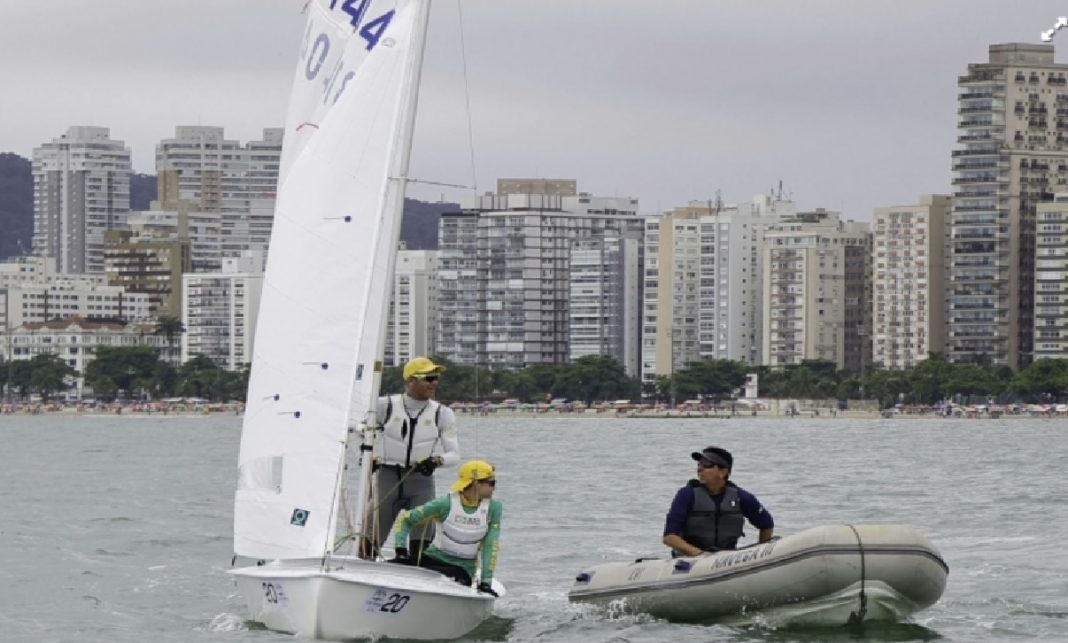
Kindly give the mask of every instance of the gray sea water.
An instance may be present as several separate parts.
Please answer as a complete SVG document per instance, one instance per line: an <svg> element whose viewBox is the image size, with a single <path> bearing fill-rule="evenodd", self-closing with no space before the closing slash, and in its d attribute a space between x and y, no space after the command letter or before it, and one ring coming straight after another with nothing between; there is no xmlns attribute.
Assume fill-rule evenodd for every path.
<svg viewBox="0 0 1068 643"><path fill-rule="evenodd" d="M1068 423L1063 420L678 419L674 420L460 417L463 455L485 457L498 465L498 492L505 507L499 575L511 591L470 640L497 641L687 642L694 641L1068 641L1068 493L1065 489ZM294 640L250 625L232 580L225 573L231 558L231 512L240 419L235 417L5 416L0 420L0 642L271 642ZM659 542L663 518L675 489L695 473L688 453L713 443L733 450L736 460L733 479L757 495L774 515L779 535L826 523L903 522L916 526L940 548L951 570L943 600L906 623L850 629L752 626L741 628L673 624L642 617L612 618L570 606L565 595L576 572L595 562L664 554ZM439 472L439 492L452 472Z"/></svg>

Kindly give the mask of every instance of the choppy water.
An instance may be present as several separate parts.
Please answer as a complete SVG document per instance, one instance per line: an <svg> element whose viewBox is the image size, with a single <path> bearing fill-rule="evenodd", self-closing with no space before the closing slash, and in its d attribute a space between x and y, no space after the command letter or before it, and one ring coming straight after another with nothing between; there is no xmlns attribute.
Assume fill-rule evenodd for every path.
<svg viewBox="0 0 1068 643"><path fill-rule="evenodd" d="M1068 641L1068 495L1064 463L1068 457L1068 422L1061 420L876 420L814 419L651 420L460 418L463 455L486 457L498 465L498 497L506 504L499 575L511 592L496 605L496 617L474 633L473 639L492 641L686 642L691 641L989 641L1022 640ZM234 417L141 418L129 417L0 416L0 636L3 642L288 641L293 638L248 626L243 604L227 574L231 553L231 507L240 421ZM565 595L574 575L589 563L664 553L659 543L663 517L675 489L694 472L689 452L713 443L736 453L735 481L757 494L775 517L780 535L823 523L906 522L916 526L939 546L952 571L943 600L908 623L855 630L677 625L646 618L611 619L570 606Z"/></svg>

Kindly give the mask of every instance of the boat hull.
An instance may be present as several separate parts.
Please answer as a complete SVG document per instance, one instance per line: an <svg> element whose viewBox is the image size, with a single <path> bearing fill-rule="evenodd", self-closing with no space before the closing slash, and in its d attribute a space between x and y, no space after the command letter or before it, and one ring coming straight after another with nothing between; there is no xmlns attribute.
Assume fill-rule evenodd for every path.
<svg viewBox="0 0 1068 643"><path fill-rule="evenodd" d="M604 605L623 612L639 612L681 622L749 622L757 612L772 620L821 624L840 624L852 620L897 621L938 601L944 590L949 569L932 543L910 527L902 525L835 525L812 528L788 537L734 551L719 552L691 558L655 559L608 563L589 568L579 575L569 594L570 601Z"/></svg>
<svg viewBox="0 0 1068 643"><path fill-rule="evenodd" d="M493 597L476 591L430 570L388 563L366 561L354 558L334 559L327 570L321 570L319 560L277 561L261 566L244 567L230 571L247 603L251 619L272 630L328 640L345 640L383 637L418 640L459 638L470 632L492 613Z"/></svg>

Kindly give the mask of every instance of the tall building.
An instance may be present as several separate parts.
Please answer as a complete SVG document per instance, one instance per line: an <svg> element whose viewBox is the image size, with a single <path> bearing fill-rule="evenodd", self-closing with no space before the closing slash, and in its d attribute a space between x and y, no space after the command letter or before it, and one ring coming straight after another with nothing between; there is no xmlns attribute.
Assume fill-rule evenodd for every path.
<svg viewBox="0 0 1068 643"><path fill-rule="evenodd" d="M671 374L699 356L700 346L698 329L700 254L700 214L709 211L701 205L689 208L678 208L661 216L648 218L645 223L645 259L643 271L641 373L643 383L650 386L659 377Z"/></svg>
<svg viewBox="0 0 1068 643"><path fill-rule="evenodd" d="M33 151L34 205L33 251L35 255L54 257L60 273L102 273L104 269L104 232L124 228L130 205L131 156L123 141L111 140L109 129L104 127L77 126L69 128L65 134Z"/></svg>
<svg viewBox="0 0 1068 643"><path fill-rule="evenodd" d="M538 363L564 363L570 359L570 279L572 247L578 242L616 236L640 236L643 223L636 213L636 199L600 197L575 192L574 181L507 179L500 181L497 193L466 200L463 213L443 216L439 228L440 246L438 352L460 363L491 367L519 368ZM538 188L542 193L507 192L511 185L517 189Z"/></svg>
<svg viewBox="0 0 1068 643"><path fill-rule="evenodd" d="M629 237L614 236L577 242L572 248L570 261L569 310L569 336L570 357L572 361L585 356L602 355L612 357L623 366L626 373L632 377L640 376L640 299L641 239L636 233Z"/></svg>
<svg viewBox="0 0 1068 643"><path fill-rule="evenodd" d="M873 266L873 362L892 370L907 370L927 359L931 353L945 353L945 284L946 230L950 201L947 195L924 195L917 205L876 208L873 224L874 261Z"/></svg>
<svg viewBox="0 0 1068 643"><path fill-rule="evenodd" d="M214 273L186 273L182 280L182 322L185 329L181 341L181 359L183 363L198 355L204 355L212 359L215 364L229 370L238 370L252 361L255 331L263 282L262 258L255 253L248 253L245 257L224 259L222 271Z"/></svg>
<svg viewBox="0 0 1068 643"><path fill-rule="evenodd" d="M239 258L251 250L265 257L272 227L283 134L282 128L265 128L261 141L251 141L243 146L238 141L225 138L223 128L210 126L177 126L174 138L162 140L156 150L159 201L163 210L178 209L181 202L187 202L189 210L220 213L220 251L222 257Z"/></svg>
<svg viewBox="0 0 1068 643"><path fill-rule="evenodd" d="M244 146L237 140L226 139L223 127L209 126L177 126L174 138L161 140L156 149L156 167L158 175L158 200L163 204L181 201L195 202L200 210L211 212L245 212L250 210L256 200L273 200L276 192L283 131L280 127L263 129L264 140L250 142Z"/></svg>
<svg viewBox="0 0 1068 643"><path fill-rule="evenodd" d="M646 234L645 300L643 307L643 335L642 380L649 384L696 359L730 359L758 365L763 363L762 344L763 269L762 254L765 231L796 212L792 202L760 194L749 203L727 204L693 202L649 221Z"/></svg>
<svg viewBox="0 0 1068 643"><path fill-rule="evenodd" d="M764 301L763 350L766 363L771 366L789 365L816 359L834 362L839 369L863 373L870 358L870 303L870 270L871 238L869 224L863 222L841 221L837 213L818 209L813 212L803 212L765 232L763 297Z"/></svg>
<svg viewBox="0 0 1068 643"><path fill-rule="evenodd" d="M478 236L479 214L475 212L459 212L455 213L443 213L439 221L438 267L438 320L435 331L435 346L438 354L468 365L473 364L479 345L479 313L480 289L478 279Z"/></svg>
<svg viewBox="0 0 1068 643"><path fill-rule="evenodd" d="M1034 358L1065 359L1068 355L1068 194L1057 194L1053 202L1041 203L1037 208L1035 287L1035 320L1034 329L1035 343Z"/></svg>
<svg viewBox="0 0 1068 643"><path fill-rule="evenodd" d="M437 252L424 250L401 250L397 256L387 329L384 356L385 363L395 366L401 366L414 357L435 355L434 336L437 323Z"/></svg>
<svg viewBox="0 0 1068 643"><path fill-rule="evenodd" d="M1034 334L1035 218L1037 203L1052 200L1052 193L1068 183L1068 65L1054 63L1054 46L1016 43L990 45L988 62L969 64L965 75L959 77L958 149L953 152L954 191L950 219L947 352L951 360L1023 367L1032 359Z"/></svg>

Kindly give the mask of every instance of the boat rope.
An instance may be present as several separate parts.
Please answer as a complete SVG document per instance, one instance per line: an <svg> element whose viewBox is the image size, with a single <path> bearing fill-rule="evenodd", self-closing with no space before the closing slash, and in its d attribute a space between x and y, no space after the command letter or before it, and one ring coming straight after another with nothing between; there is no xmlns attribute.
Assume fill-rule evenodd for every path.
<svg viewBox="0 0 1068 643"><path fill-rule="evenodd" d="M477 188L472 185L466 185L419 179L408 178L404 179L407 183L413 183L446 187L469 190L476 190Z"/></svg>
<svg viewBox="0 0 1068 643"><path fill-rule="evenodd" d="M866 609L867 599L865 590L866 572L866 567L865 552L863 543L859 533L853 525L847 525L853 532L857 540L860 557L861 571L861 584L859 596L859 609L855 612L851 612L846 625L856 625L862 623L866 615Z"/></svg>
<svg viewBox="0 0 1068 643"><path fill-rule="evenodd" d="M466 53L466 44L463 26L463 21L462 3L457 0L457 6L459 29L459 40L463 79L468 141L470 157L470 163L471 179L473 187L471 188L477 195L477 179L471 110L471 106Z"/></svg>

